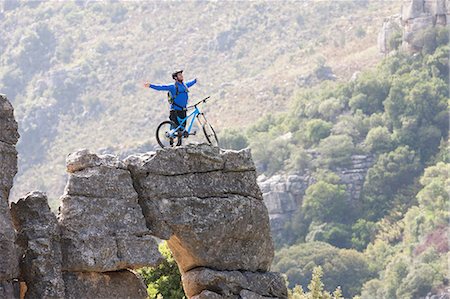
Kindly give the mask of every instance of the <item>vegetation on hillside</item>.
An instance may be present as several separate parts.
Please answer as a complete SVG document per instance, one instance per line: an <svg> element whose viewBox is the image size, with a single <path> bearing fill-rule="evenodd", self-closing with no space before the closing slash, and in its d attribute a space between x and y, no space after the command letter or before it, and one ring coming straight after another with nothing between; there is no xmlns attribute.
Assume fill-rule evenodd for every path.
<svg viewBox="0 0 450 299"><path fill-rule="evenodd" d="M362 292L362 298L417 298L447 285L446 262L449 247L442 245L446 239L443 229L448 221L448 199L445 174L448 169L448 143L449 59L448 30L439 27L426 32L435 43L428 44L422 52L414 55L397 52L384 60L376 69L362 73L353 81L335 84L326 83L317 88L301 92L293 102L289 112L263 116L250 130L232 136L226 135L225 142L236 148L248 144L252 149L259 170L269 175L279 172L311 173L318 180L307 188L301 206L275 241L279 249L274 267L288 275L291 287L298 283L305 285L305 277L311 274L313 266L327 264L329 259L336 260L337 252L308 266L304 264L316 260L311 257L299 257L300 252L307 252L311 241L323 241L339 248L351 248L362 252L369 257L366 275L356 272L334 277L335 270L324 267L324 279L329 292L339 284L345 296L352 296ZM368 170L359 201L349 202L346 191L337 174L348 165L351 154L365 154L375 157L374 165ZM337 282L344 276L355 285L347 285ZM354 265L344 261L344 266L354 270ZM377 277L365 283L372 276ZM313 159L312 153L319 155Z"/></svg>
<svg viewBox="0 0 450 299"><path fill-rule="evenodd" d="M137 271L141 276L147 286L147 291L149 298L153 299L172 298L185 298L185 294L183 288L182 289L181 276L178 267L171 253L166 241L164 241L159 244L159 250L165 259L158 267L146 267L142 268Z"/></svg>

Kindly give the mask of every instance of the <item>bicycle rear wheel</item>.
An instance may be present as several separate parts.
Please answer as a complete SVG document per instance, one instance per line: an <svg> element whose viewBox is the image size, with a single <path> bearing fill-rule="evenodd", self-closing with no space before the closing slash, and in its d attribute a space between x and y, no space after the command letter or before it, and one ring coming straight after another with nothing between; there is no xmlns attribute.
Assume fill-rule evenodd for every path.
<svg viewBox="0 0 450 299"><path fill-rule="evenodd" d="M160 123L156 131L156 138L158 143L162 148L169 147L180 146L182 142L182 138L178 138L178 134L176 131L175 133L173 129L170 128L174 128L177 126L171 121L165 121L161 123Z"/></svg>
<svg viewBox="0 0 450 299"><path fill-rule="evenodd" d="M219 146L219 144L217 136L213 128L209 123L206 123L202 125L203 131L208 143L213 146Z"/></svg>

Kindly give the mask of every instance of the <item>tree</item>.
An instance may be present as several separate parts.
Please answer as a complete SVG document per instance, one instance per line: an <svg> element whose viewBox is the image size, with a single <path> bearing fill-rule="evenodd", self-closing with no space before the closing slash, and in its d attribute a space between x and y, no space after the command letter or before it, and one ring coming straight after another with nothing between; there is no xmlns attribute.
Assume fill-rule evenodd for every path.
<svg viewBox="0 0 450 299"><path fill-rule="evenodd" d="M324 181L318 181L318 182L308 187L303 198L302 208L304 212L311 220L323 223L330 222L335 222L339 223L349 221L348 216L350 208L347 202L347 197L344 186L332 184Z"/></svg>
<svg viewBox="0 0 450 299"><path fill-rule="evenodd" d="M329 136L331 131L332 124L329 122L319 119L312 119L306 123L306 135L308 140L312 143L316 143L320 141L320 140Z"/></svg>
<svg viewBox="0 0 450 299"><path fill-rule="evenodd" d="M320 163L331 168L348 165L351 160L351 156L354 151L354 147L353 143L352 138L346 135L331 135L326 138L321 140L319 144L318 150L321 155Z"/></svg>
<svg viewBox="0 0 450 299"><path fill-rule="evenodd" d="M166 298L185 298L185 296L181 281L181 276L177 265L167 245L167 241L164 241L159 244L159 250L166 259L160 265L154 268L152 267L148 267L142 268L137 271L143 277L147 287L147 291L150 299L160 298L159 296Z"/></svg>
<svg viewBox="0 0 450 299"><path fill-rule="evenodd" d="M365 140L365 144L368 150L373 153L381 153L389 151L392 149L393 143L391 135L389 131L386 127L375 127L370 130L367 135Z"/></svg>
<svg viewBox="0 0 450 299"><path fill-rule="evenodd" d="M220 144L221 148L228 149L239 150L248 147L248 141L246 137L243 133L236 130L231 130L227 129L220 133Z"/></svg>
<svg viewBox="0 0 450 299"><path fill-rule="evenodd" d="M341 286L342 292L344 297L351 297L361 292L361 285L372 277L373 273L369 271L367 261L363 254L351 249L339 249L323 242L311 242L291 246L280 250L276 252L273 264L273 270L281 272L286 274L289 282L289 287L292 288L297 285L307 286L315 267L321 266L324 274L321 280L324 285L323 289L330 292Z"/></svg>
<svg viewBox="0 0 450 299"><path fill-rule="evenodd" d="M407 146L401 146L391 152L387 153L381 155L373 167L369 169L363 187L362 205L365 212L365 219L374 221L384 216L392 206L396 193L403 188L405 188L414 181L420 170L420 163L414 151Z"/></svg>

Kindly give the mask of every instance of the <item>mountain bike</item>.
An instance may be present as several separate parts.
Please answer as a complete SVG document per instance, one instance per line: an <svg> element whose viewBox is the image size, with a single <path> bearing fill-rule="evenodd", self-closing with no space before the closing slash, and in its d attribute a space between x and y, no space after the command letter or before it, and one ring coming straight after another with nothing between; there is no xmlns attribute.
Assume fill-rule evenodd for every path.
<svg viewBox="0 0 450 299"><path fill-rule="evenodd" d="M196 119L205 136L206 139L209 144L217 147L219 144L217 136L213 128L206 119L204 113L200 112L198 105L205 103L211 97L209 96L194 104L185 108L186 110L195 109L185 118L181 118L177 117L179 125L178 126L171 120L161 122L156 131L156 138L159 145L163 148L168 147L181 146L183 138L187 138L191 135L196 135L195 131L191 133L192 127L195 119Z"/></svg>

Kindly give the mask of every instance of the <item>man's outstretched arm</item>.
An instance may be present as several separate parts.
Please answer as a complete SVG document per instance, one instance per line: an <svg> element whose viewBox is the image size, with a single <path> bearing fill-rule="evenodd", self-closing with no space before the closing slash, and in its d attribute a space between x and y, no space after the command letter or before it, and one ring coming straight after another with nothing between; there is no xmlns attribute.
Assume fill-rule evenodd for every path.
<svg viewBox="0 0 450 299"><path fill-rule="evenodd" d="M186 85L188 88L192 86L197 83L197 79L196 79L186 82Z"/></svg>
<svg viewBox="0 0 450 299"><path fill-rule="evenodd" d="M144 82L144 87L149 88L150 88L161 91L165 90L167 91L171 91L173 89L173 85L159 85L151 84L147 82L145 84Z"/></svg>

